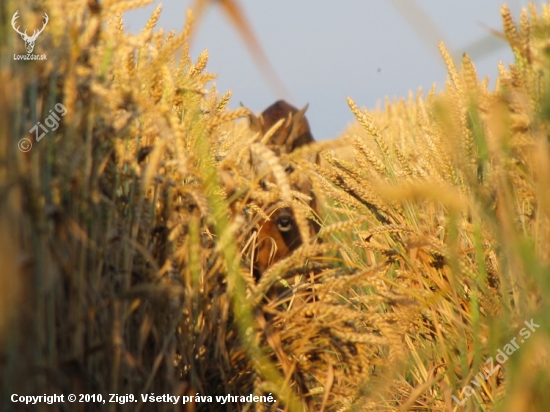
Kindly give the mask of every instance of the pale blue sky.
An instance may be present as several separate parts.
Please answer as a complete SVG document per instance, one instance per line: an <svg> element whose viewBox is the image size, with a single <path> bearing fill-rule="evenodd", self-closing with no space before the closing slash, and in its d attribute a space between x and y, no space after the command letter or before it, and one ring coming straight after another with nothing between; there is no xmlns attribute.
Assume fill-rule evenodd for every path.
<svg viewBox="0 0 550 412"><path fill-rule="evenodd" d="M217 5L208 9L194 37L191 53L194 60L205 47L209 52L208 71L219 75L215 81L221 94L233 89L230 107L235 108L241 103L258 113L280 97L299 107L309 103L307 114L314 136L319 140L335 137L352 122L353 116L346 104L345 96L350 96L361 106L372 108L386 97L407 97L409 90L416 91L420 85L426 91L435 83L443 87L447 72L437 49L438 40L444 40L448 48L460 56L464 51L472 53L480 78L489 75L493 85L496 75L498 61L512 62L512 55L507 47L498 47L500 40L493 40L493 47L479 53L469 45L489 35L487 26L501 31L500 0L416 0L418 14L408 0L349 0L345 1L305 0L240 0L241 6L271 63L291 94L291 98L273 89L262 74L239 35ZM163 1L163 9L157 28L182 30L189 0ZM151 6L124 14L125 26L129 32L139 32L159 2L155 1ZM516 18L527 1L517 0L507 2Z"/></svg>

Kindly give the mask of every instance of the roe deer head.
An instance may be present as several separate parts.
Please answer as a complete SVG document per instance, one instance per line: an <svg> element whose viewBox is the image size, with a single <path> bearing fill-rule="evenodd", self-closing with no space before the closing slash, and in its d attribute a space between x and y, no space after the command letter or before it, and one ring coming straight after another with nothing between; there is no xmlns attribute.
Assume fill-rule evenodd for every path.
<svg viewBox="0 0 550 412"><path fill-rule="evenodd" d="M288 256L303 243L292 208L276 203L268 206L267 211L270 220L260 222L257 240L254 267L255 276L258 277L271 265ZM257 131L263 135L279 120L284 119L284 123L271 137L267 143L268 147L277 155L289 154L300 147L314 142L305 113L307 106L300 110L280 99L257 116L250 116L251 129ZM312 186L308 176L302 173L293 185L292 189L310 197L309 206L317 213L315 197L312 192ZM308 218L309 233L312 237L316 235L321 227L314 221ZM295 171L290 164L284 169L289 175ZM265 180L273 180L272 176L268 174ZM316 155L310 160L317 161Z"/></svg>

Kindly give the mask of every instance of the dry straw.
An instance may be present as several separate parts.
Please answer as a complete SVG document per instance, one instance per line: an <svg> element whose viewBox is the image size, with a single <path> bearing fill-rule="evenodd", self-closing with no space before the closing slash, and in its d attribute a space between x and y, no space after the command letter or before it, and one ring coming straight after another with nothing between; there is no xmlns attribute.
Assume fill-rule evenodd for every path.
<svg viewBox="0 0 550 412"><path fill-rule="evenodd" d="M49 1L51 24L36 46L48 51L47 62L16 62L9 57L23 46L4 16L13 15L14 2L0 3L2 64L0 74L0 244L0 398L8 406L11 394L98 393L133 394L138 402L111 406L111 410L173 410L174 405L143 403L141 393L212 396L212 402L194 402L194 410L286 410L290 411L419 410L450 411L460 409L453 396L471 410L546 411L549 405L548 324L550 214L548 126L550 65L547 57L550 7L523 12L517 25L508 8L502 8L504 31L517 59L512 66L499 65L495 91L478 80L474 63L465 55L458 69L443 45L439 47L450 76L445 89L385 103L383 109L365 111L347 99L357 122L336 141L317 143L280 158L264 145L280 124L260 136L249 130L247 121L235 121L250 114L248 109L227 110L231 92L219 97L207 69L208 51L193 61L188 52L194 17L189 12L182 33L155 31L161 10L159 6L137 36L125 34L121 12L146 4L141 1L75 2ZM255 278L253 268L258 223L267 220L274 203L291 207L305 244ZM23 154L16 143L59 102L68 110L58 128ZM492 376L485 375L486 362L515 337L530 318L539 326ZM296 189L303 173L310 176L322 228L318 237L310 236L307 218L313 214L310 194ZM271 392L278 403L216 403L215 395L266 395ZM20 5L21 16L43 12ZM321 165L306 160L322 153ZM484 373L480 386L471 382Z"/></svg>

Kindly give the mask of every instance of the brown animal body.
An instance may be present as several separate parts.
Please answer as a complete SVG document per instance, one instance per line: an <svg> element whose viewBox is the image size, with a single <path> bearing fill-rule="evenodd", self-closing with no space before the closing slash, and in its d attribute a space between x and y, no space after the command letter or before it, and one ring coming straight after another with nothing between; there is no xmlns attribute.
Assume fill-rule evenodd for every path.
<svg viewBox="0 0 550 412"><path fill-rule="evenodd" d="M307 217L299 202L304 202L318 216L318 212L310 178L305 171L308 167L301 161L312 152L313 161L317 161L317 154L304 147L314 142L305 114L307 106L300 110L281 100L270 106L257 117L250 116L251 128L259 133L269 150L261 146L253 146L250 155L251 176L261 177L261 188L266 192L258 191L256 199L251 195L251 201L265 213L262 218L259 213L254 219L259 219L254 251L253 270L255 279L261 283L261 277L272 265L288 257L307 240L302 237L314 238L321 227L313 220ZM278 282L269 285L269 289L264 289L267 306L274 304L269 311L255 311L255 319L262 328L267 341L274 351L277 363L281 366L285 376L292 379L298 392L305 395L309 392L304 374L290 362L288 356L285 352L280 333L280 320L273 312L273 308L281 308L287 304L296 309L310 301L313 295L307 297L302 293L298 294L298 286L304 283L304 279L296 278L292 289L284 287ZM300 148L304 148L304 154L297 162L287 156ZM283 118L282 125L266 140L271 128ZM310 410L310 397L303 396L303 410ZM280 195L280 199L273 198Z"/></svg>
<svg viewBox="0 0 550 412"><path fill-rule="evenodd" d="M289 104L283 100L279 100L264 110L259 117L252 116L250 117L252 129L264 134L280 120L285 119L284 123L274 134L270 139L267 145L275 149L277 154L287 153L288 154L300 147L315 141L310 131L309 124L305 115L308 105L300 110Z"/></svg>
<svg viewBox="0 0 550 412"><path fill-rule="evenodd" d="M257 240L254 267L254 273L257 278L273 264L288 256L304 243L296 222L293 209L277 202L267 207L267 213L271 220L260 222ZM281 119L285 119L283 123L267 142L267 146L277 155L289 154L300 147L314 142L305 113L307 106L299 110L282 99L267 108L258 117L250 116L251 128L259 132L263 135ZM308 196L312 199L308 205L317 213L316 203L310 179L302 173L297 182L292 185L292 189ZM308 218L309 237L315 236L321 227L314 221ZM286 166L285 171L289 174L295 172L290 164ZM273 176L267 174L266 181L273 180ZM316 161L316 155L312 160Z"/></svg>

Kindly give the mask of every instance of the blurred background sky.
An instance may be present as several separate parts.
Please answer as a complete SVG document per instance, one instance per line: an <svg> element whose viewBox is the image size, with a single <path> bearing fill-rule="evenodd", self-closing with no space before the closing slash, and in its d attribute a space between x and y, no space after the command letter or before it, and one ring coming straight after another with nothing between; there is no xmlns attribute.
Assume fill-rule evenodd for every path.
<svg viewBox="0 0 550 412"><path fill-rule="evenodd" d="M435 82L442 89L446 76L446 70L438 51L438 42L442 40L459 61L462 52L468 52L476 65L479 77L489 76L493 86L497 73L497 62L502 61L506 64L514 60L506 43L490 33L488 27L501 31L500 0L468 0L452 1L430 0L358 0L336 1L302 0L238 0L239 4L271 64L290 93L286 94L267 80L237 31L216 1L208 8L196 29L192 43L191 54L194 61L205 47L209 52L208 71L219 75L215 81L220 95L232 89L231 108L237 108L241 102L255 112L260 112L281 97L299 108L309 103L307 114L313 134L318 141L335 137L354 120L346 102L346 96L352 97L360 107L374 108L377 102L389 98L407 97L409 90L416 92L420 85L426 93ZM192 4L189 0L163 1L163 10L156 28L180 31L183 27L187 8ZM159 2L155 2L147 7L126 13L124 19L126 30L135 34L142 29ZM507 3L516 19L527 1L512 0ZM534 1L540 10L540 1Z"/></svg>

